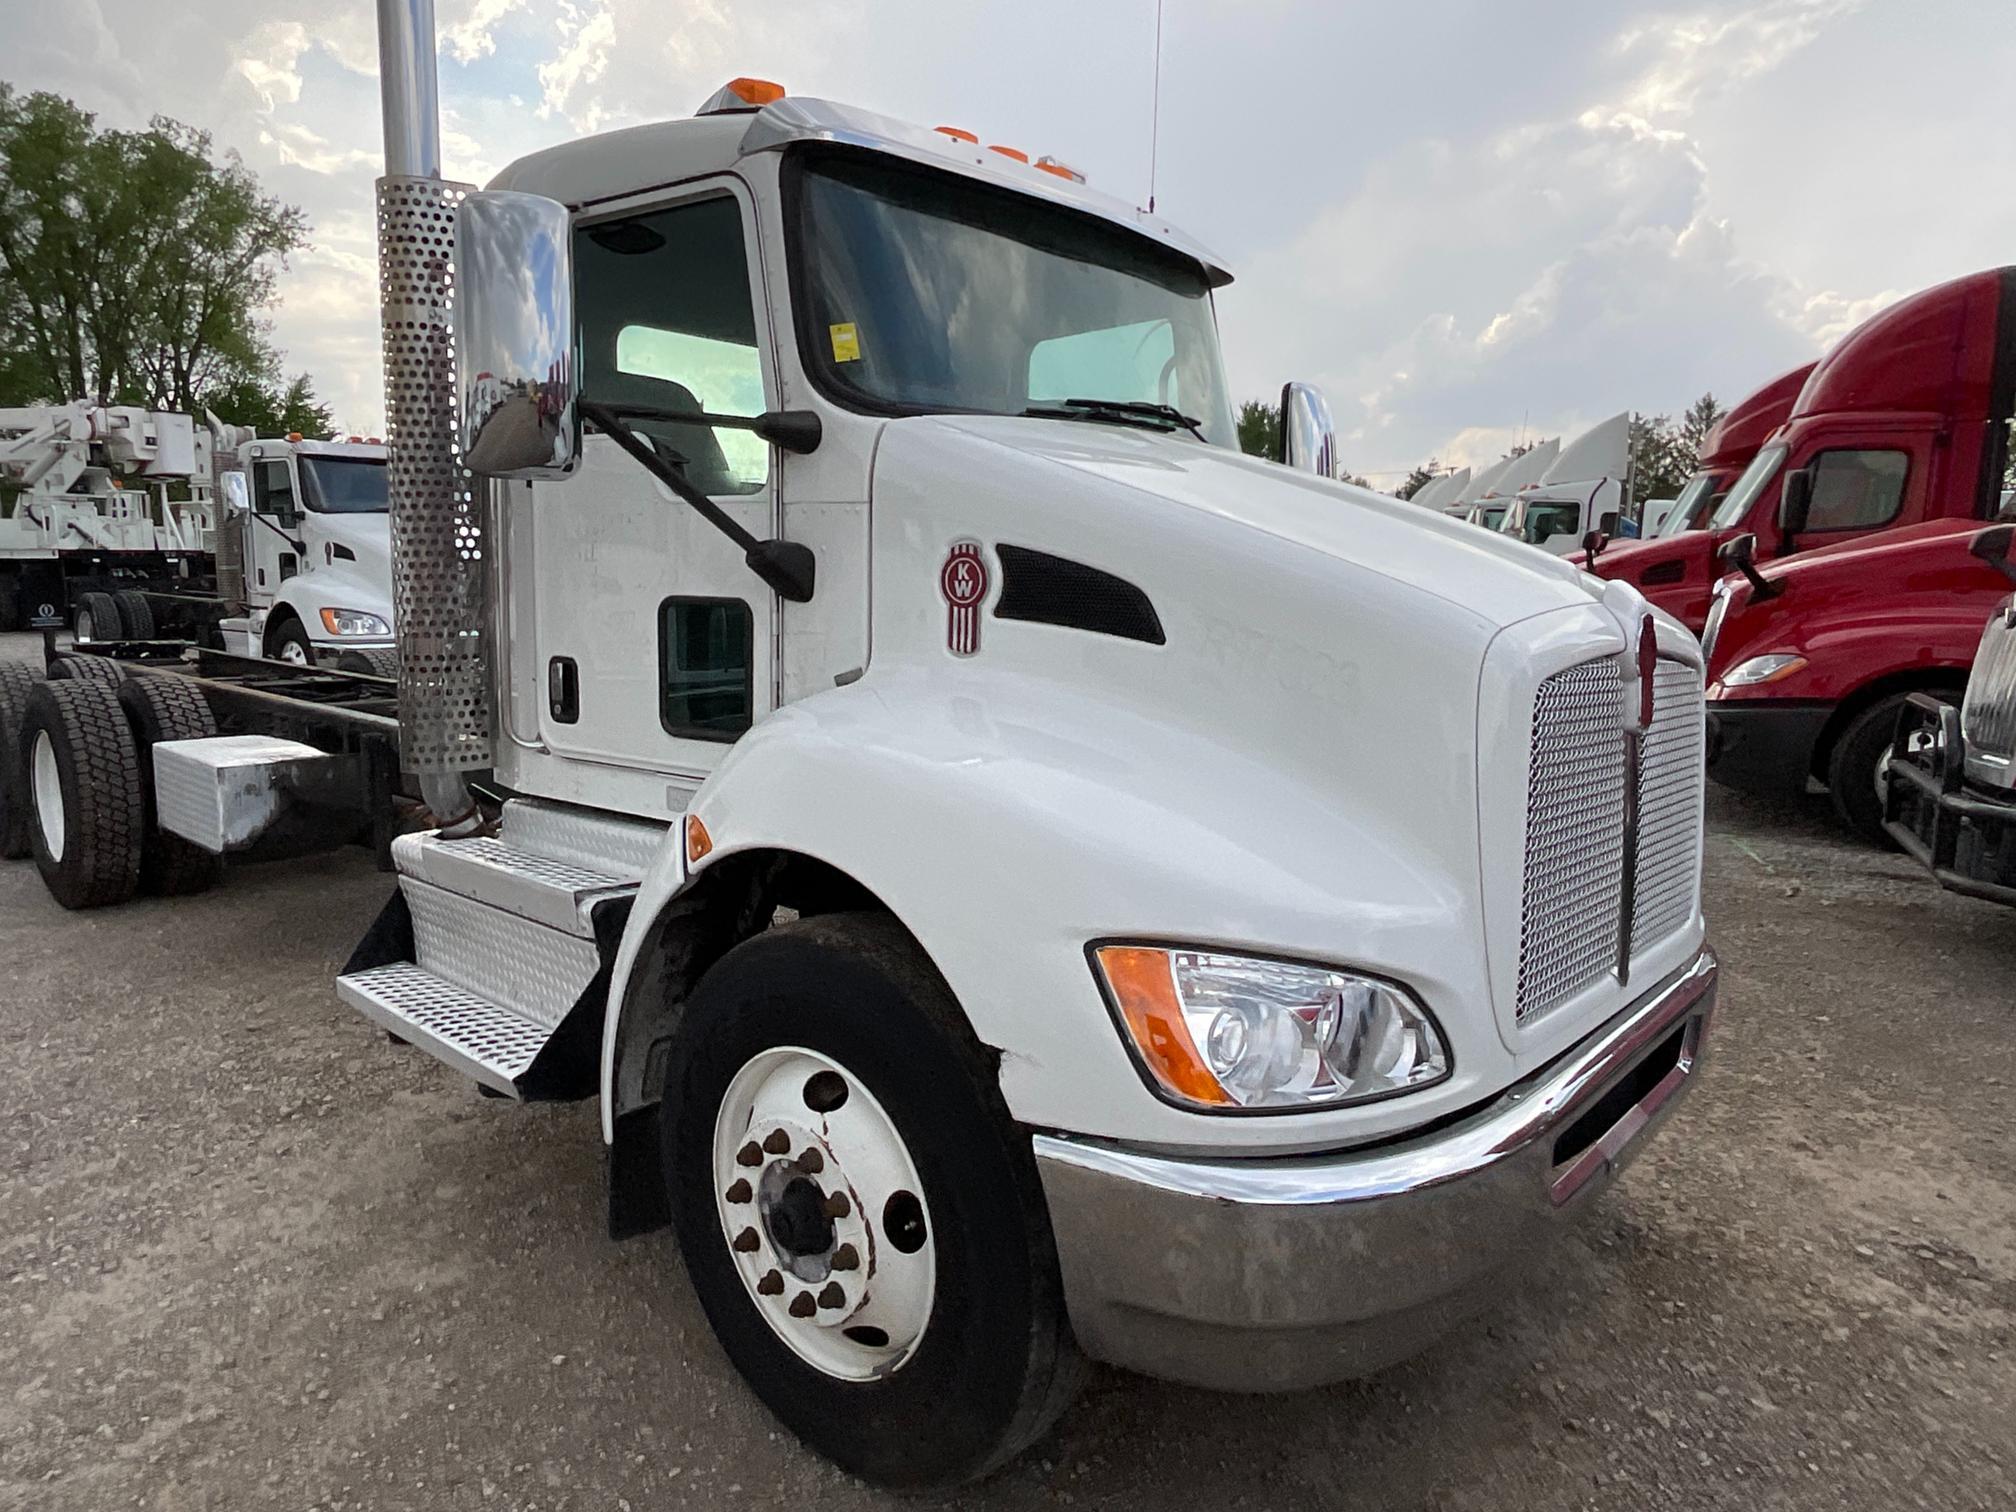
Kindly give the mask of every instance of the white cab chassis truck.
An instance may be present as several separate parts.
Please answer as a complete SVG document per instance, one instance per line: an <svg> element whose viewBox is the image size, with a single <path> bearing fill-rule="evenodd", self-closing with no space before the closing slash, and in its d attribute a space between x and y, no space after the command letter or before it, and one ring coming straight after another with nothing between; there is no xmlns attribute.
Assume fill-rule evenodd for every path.
<svg viewBox="0 0 2016 1512"><path fill-rule="evenodd" d="M507 1098L599 1098L614 1235L673 1227L698 1297L730 1358L783 1423L846 1468L885 1485L945 1485L983 1474L1036 1438L1069 1400L1085 1356L1202 1387L1271 1391L1351 1377L1406 1356L1491 1301L1667 1117L1700 1068L1717 979L1699 908L1703 687L1697 642L1631 592L1515 542L1237 450L1212 308L1220 264L1180 232L1076 181L966 140L739 81L696 117L581 140L514 163L482 194L439 182L431 133L399 114L398 91L432 98L425 9L383 6L389 173L381 185L405 752L444 827L396 841L399 891L338 982L341 996L378 1024ZM484 485L447 482L451 421ZM508 802L472 805L463 774L482 767Z"/></svg>
<svg viewBox="0 0 2016 1512"><path fill-rule="evenodd" d="M396 669L392 603L386 448L378 443L288 439L255 439L238 448L235 470L221 474L220 486L228 503L243 591L230 594L245 610L219 622L224 649L238 655L269 658L299 665L340 664L359 672L391 676Z"/></svg>

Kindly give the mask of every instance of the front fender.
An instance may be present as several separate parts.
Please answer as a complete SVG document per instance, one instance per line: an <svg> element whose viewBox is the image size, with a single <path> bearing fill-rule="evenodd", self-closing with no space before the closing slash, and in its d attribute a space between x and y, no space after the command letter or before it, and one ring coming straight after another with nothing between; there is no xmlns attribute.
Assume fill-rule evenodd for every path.
<svg viewBox="0 0 2016 1512"><path fill-rule="evenodd" d="M1328 1147L1405 1128L1468 1105L1505 1082L1510 1064L1490 1016L1473 872L1408 843L1405 803L1389 792L1341 802L1337 790L1310 792L1253 754L1043 681L1015 675L892 670L790 705L741 739L688 809L706 825L715 849L694 868L684 866L676 830L639 894L616 968L612 1003L622 1005L644 940L670 905L724 858L751 851L788 850L833 866L881 899L932 957L983 1042L1001 1051L1001 1085L1010 1110L1024 1124L1146 1144L1274 1149ZM1152 938L1363 967L1406 981L1436 1013L1452 1046L1456 1074L1429 1092L1349 1110L1247 1117L1195 1114L1165 1104L1147 1088L1109 1016L1085 952L1101 938ZM617 1113L610 1080L620 1029L612 1012L605 1047L605 1134Z"/></svg>

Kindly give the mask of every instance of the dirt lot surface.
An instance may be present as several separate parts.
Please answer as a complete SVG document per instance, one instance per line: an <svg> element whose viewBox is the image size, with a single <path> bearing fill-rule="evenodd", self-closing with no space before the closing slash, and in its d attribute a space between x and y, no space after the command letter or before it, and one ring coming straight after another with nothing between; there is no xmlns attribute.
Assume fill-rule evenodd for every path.
<svg viewBox="0 0 2016 1512"><path fill-rule="evenodd" d="M46 1512L249 1507L507 1509L901 1505L825 1467L778 1429L725 1365L662 1235L617 1246L602 1234L602 1157L593 1104L526 1108L491 1100L415 1051L398 1049L336 1002L329 981L391 885L360 856L237 872L214 894L87 915L61 912L26 862L0 866L0 1507ZM1713 1073L1680 1118L1496 1316L1378 1379L1288 1398L1223 1399L1107 1372L1039 1449L949 1505L1264 1508L2008 1508L2016 1499L2016 1113L2015 912L1943 895L1904 862L1838 840L1820 802L1772 811L1716 796L1712 809L1707 896L1726 974Z"/></svg>

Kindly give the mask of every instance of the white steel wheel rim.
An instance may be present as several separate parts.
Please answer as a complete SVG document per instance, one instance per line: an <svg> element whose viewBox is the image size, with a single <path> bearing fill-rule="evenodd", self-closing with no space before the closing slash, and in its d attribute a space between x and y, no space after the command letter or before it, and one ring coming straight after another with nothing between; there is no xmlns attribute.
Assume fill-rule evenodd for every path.
<svg viewBox="0 0 2016 1512"><path fill-rule="evenodd" d="M96 639L94 618L91 609L81 608L77 615L73 639L79 643L90 643Z"/></svg>
<svg viewBox="0 0 2016 1512"><path fill-rule="evenodd" d="M721 1238L753 1304L780 1339L804 1362L828 1376L864 1382L891 1374L912 1356L927 1331L935 1299L935 1229L914 1160L893 1121L859 1078L817 1050L777 1046L754 1055L729 1082L716 1115L712 1167Z"/></svg>
<svg viewBox="0 0 2016 1512"><path fill-rule="evenodd" d="M297 665L307 665L308 658L306 650L298 640L289 639L282 642L278 648L278 659L286 663Z"/></svg>
<svg viewBox="0 0 2016 1512"><path fill-rule="evenodd" d="M47 731L37 731L32 758L32 779L35 811L45 848L52 861L61 861L66 837L66 827L59 770L52 742Z"/></svg>

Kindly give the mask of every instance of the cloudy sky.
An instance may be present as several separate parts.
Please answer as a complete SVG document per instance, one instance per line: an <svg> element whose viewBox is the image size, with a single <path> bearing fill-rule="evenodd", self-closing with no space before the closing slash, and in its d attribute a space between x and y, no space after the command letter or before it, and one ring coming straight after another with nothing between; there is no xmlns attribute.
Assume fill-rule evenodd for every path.
<svg viewBox="0 0 2016 1512"><path fill-rule="evenodd" d="M1518 435L1573 431L1618 409L1677 410L1706 388L1728 401L1817 350L1881 303L1930 282L2016 257L2016 139L2007 93L2016 62L2008 0L1531 0L1165 0L1157 209L1221 252L1240 275L1219 306L1235 391L1261 397L1292 376L1323 383L1337 412L1346 464L1386 485L1421 457L1488 462ZM1072 161L1098 186L1140 202L1149 189L1152 0L439 0L446 171L478 183L525 150L585 132L687 113L725 79L740 73ZM0 78L67 94L119 126L162 112L208 129L312 217L314 248L293 258L274 323L290 367L308 369L346 428L376 429L380 411L370 187L381 153L370 0L7 0Z"/></svg>

